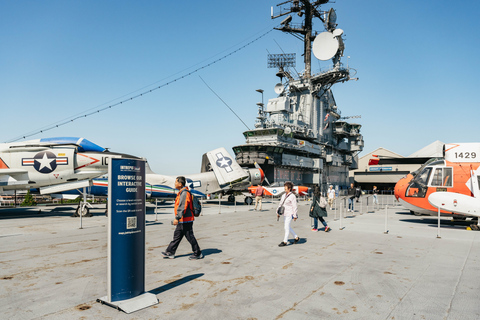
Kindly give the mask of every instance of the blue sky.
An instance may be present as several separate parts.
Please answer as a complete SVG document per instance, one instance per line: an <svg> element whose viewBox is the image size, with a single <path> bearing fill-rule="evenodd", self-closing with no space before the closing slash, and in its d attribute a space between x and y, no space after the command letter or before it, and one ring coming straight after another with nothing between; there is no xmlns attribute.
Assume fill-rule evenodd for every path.
<svg viewBox="0 0 480 320"><path fill-rule="evenodd" d="M281 1L239 1L63 1L0 1L0 106L3 117L0 141L5 142L77 115L94 111L146 90L154 88L216 60L248 43L276 26L282 19L270 20L270 8ZM332 87L342 116L362 115L351 122L361 123L365 144L364 153L383 147L406 156L437 140L445 142L477 142L479 114L476 95L479 85L479 24L477 16L480 6L479 1L434 1L339 0L322 6L322 10L337 9L337 26L345 31L345 55L343 62L356 69L359 79ZM267 53L297 53L297 71L303 70L302 42L279 31L272 31L259 40L225 59L142 97L53 130L32 136L27 139L58 136L81 136L111 150L146 157L154 171L165 174L187 174L199 172L202 153L223 146L233 154L232 147L244 143L243 131L247 129L203 83L200 76L252 129L261 97L256 89L265 89L264 100L275 97L276 70L267 68ZM313 71L330 66L331 61L323 62L313 59ZM317 31L324 31L318 19L313 26Z"/></svg>

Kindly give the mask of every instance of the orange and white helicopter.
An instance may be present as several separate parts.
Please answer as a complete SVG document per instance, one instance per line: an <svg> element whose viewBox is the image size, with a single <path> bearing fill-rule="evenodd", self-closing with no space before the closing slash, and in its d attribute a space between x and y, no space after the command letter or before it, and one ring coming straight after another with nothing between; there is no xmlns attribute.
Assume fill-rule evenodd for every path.
<svg viewBox="0 0 480 320"><path fill-rule="evenodd" d="M439 206L442 214L451 214L474 217L480 217L480 208L476 207L480 200L479 184L480 180L480 143L458 143L456 144L445 144L443 148L443 158L430 159L416 171L409 174L398 181L395 187L395 196L401 204L415 214L424 214L437 215Z"/></svg>

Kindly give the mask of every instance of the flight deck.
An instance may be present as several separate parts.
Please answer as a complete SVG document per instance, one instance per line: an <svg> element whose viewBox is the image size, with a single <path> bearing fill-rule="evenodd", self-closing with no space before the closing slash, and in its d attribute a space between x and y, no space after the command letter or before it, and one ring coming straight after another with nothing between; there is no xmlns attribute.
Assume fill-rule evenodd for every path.
<svg viewBox="0 0 480 320"><path fill-rule="evenodd" d="M275 209L279 200L265 199L262 212L238 201L237 206L212 200L204 204L203 215L196 219L194 226L195 234L205 257L197 261L188 260L192 250L186 240L181 242L175 259L163 259L161 255L172 238L174 229L172 203L159 206L156 215L151 203L147 207L146 246L146 291L155 294L159 301L157 305L128 314L97 302L107 292L107 220L104 206L95 206L92 217L83 219L70 217L76 208L67 206L0 209L0 312L5 319L247 319L480 319L479 291L480 232L466 230L466 223L454 224L442 216L439 239L436 217L415 217L396 203L376 210L357 204L355 214L343 212L342 221L339 211L328 210L328 222L332 232L312 232L308 215L309 201L299 201L299 219L291 225L301 238L300 243L277 247L283 238L283 222L276 219Z"/></svg>

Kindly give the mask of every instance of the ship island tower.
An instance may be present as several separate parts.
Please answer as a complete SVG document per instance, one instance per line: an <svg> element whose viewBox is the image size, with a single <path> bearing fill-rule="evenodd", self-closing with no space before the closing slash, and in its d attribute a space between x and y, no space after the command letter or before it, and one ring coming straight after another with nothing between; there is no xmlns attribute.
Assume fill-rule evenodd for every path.
<svg viewBox="0 0 480 320"><path fill-rule="evenodd" d="M276 29L291 34L304 42L304 56L305 70L298 75L295 70L295 54L268 54L268 67L278 69L277 75L281 81L274 87L278 97L269 100L266 107L263 102L263 89L256 90L262 94L262 102L257 104L259 108L255 129L243 132L247 143L232 148L238 163L244 167L260 166L265 173L268 183L281 186L285 181L291 181L296 185L320 185L322 191L326 191L329 184L334 185L337 190L346 189L349 185L349 170L357 168L358 154L363 148L363 138L360 133L361 125L345 121L346 119L359 117L341 117L341 113L335 101L331 88L335 84L359 78L354 78L356 71L341 62L344 50L343 30L337 27L335 10L322 11L320 7L330 1L289 0L272 7L271 15L272 19L287 16ZM311 73L312 52L315 58L324 61L332 60L332 66L327 70ZM321 32L313 31L313 19L320 20L325 30ZM292 24L293 16L303 19L300 24Z"/></svg>

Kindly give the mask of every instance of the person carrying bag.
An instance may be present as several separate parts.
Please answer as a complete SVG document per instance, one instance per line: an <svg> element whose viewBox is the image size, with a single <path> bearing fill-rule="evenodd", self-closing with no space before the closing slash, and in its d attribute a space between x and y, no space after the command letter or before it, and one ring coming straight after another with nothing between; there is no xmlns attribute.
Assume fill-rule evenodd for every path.
<svg viewBox="0 0 480 320"><path fill-rule="evenodd" d="M320 189L317 185L314 190L313 199L309 215L313 220L312 232L318 232L318 219L323 224L325 228L325 232L329 232L331 229L323 218L327 216L326 203L325 198L321 196Z"/></svg>
<svg viewBox="0 0 480 320"><path fill-rule="evenodd" d="M292 220L296 221L298 217L297 212L298 210L296 197L293 193L293 182L286 182L284 186L285 190L285 194L283 194L281 202L277 210L277 222L281 214L284 216L284 226L285 234L284 239L279 245L279 247L287 246L288 242L288 238L290 233L294 236L294 244L298 243L300 239L291 227L291 222Z"/></svg>

